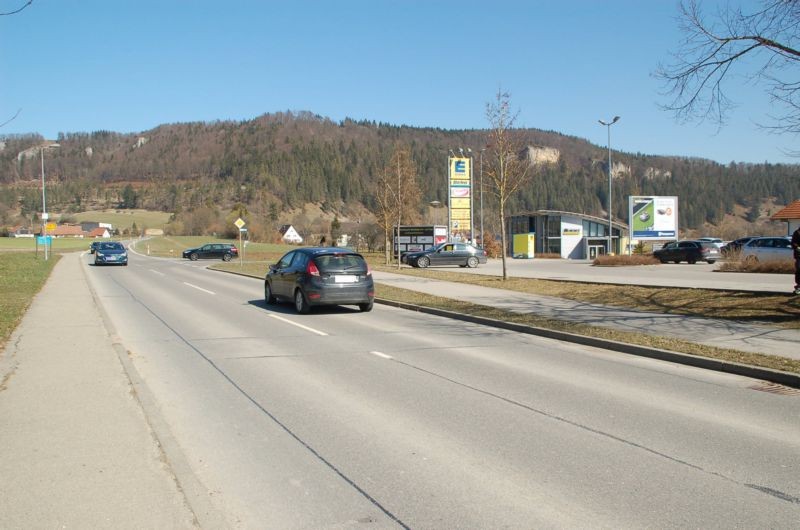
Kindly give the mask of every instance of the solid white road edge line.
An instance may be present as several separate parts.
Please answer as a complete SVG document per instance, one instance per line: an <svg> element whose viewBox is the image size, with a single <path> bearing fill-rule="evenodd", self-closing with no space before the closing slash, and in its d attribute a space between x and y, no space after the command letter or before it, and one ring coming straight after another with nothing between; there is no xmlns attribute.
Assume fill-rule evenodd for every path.
<svg viewBox="0 0 800 530"><path fill-rule="evenodd" d="M328 336L328 334L322 331L317 330L304 325L281 317L270 313L270 317L300 328L305 330L316 334L322 336Z"/></svg>
<svg viewBox="0 0 800 530"><path fill-rule="evenodd" d="M216 295L215 294L213 291L207 290L198 286L192 284L187 282L182 282L186 285L196 289L207 293L212 295Z"/></svg>
<svg viewBox="0 0 800 530"><path fill-rule="evenodd" d="M393 360L392 356L385 354L381 352L375 351L370 351L369 353L382 358L391 360L392 358Z"/></svg>

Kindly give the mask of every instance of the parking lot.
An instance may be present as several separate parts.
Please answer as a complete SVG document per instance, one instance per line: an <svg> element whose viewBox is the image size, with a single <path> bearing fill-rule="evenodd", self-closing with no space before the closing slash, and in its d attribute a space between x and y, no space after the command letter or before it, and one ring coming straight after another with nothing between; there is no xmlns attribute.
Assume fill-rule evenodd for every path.
<svg viewBox="0 0 800 530"><path fill-rule="evenodd" d="M686 263L615 267L595 267L587 260L540 259L515 259L509 258L506 262L509 276L559 280L653 286L700 288L783 293L792 293L794 283L793 275L787 274L746 273L718 272L719 262L714 264L700 263L690 265ZM474 269L454 267L449 267L445 269L471 274L502 275L502 261L498 259L490 259L487 263Z"/></svg>

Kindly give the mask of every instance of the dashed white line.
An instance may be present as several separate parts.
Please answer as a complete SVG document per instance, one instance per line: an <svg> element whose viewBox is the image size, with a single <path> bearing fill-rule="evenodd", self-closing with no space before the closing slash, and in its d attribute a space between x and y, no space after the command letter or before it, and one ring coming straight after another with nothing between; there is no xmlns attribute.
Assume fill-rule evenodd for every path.
<svg viewBox="0 0 800 530"><path fill-rule="evenodd" d="M159 271L153 269L149 269L149 271L161 276L165 276L165 274Z"/></svg>
<svg viewBox="0 0 800 530"><path fill-rule="evenodd" d="M274 314L269 314L270 317L281 321L288 324L292 325L321 336L328 336L328 334L322 331L297 323Z"/></svg>
<svg viewBox="0 0 800 530"><path fill-rule="evenodd" d="M188 286L207 293L212 295L216 295L215 294L214 292L200 287L187 282L183 282L184 284Z"/></svg>
<svg viewBox="0 0 800 530"><path fill-rule="evenodd" d="M369 353L382 358L390 360L394 358L391 356L378 351L370 351Z"/></svg>

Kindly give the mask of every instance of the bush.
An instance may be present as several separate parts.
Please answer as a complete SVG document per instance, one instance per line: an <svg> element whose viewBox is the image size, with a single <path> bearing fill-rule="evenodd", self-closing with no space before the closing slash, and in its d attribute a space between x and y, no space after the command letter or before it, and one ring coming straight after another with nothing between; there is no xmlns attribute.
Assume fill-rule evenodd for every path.
<svg viewBox="0 0 800 530"><path fill-rule="evenodd" d="M730 259L719 266L719 271L732 272L765 273L769 273L794 274L794 262L791 260L785 260L762 262L753 261L753 260Z"/></svg>
<svg viewBox="0 0 800 530"><path fill-rule="evenodd" d="M625 255L602 255L597 257L593 262L593 266L629 266L652 265L661 263L658 259L651 255L642 255L636 254L631 256Z"/></svg>

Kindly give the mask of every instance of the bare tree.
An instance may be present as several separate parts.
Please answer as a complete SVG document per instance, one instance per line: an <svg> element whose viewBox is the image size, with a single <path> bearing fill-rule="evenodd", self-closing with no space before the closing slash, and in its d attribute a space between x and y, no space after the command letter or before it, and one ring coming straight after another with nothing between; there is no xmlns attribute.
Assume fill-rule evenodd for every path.
<svg viewBox="0 0 800 530"><path fill-rule="evenodd" d="M8 12L0 12L0 16L8 16L16 14L22 11L33 3L33 0L28 0L25 4L18 8L12 11Z"/></svg>
<svg viewBox="0 0 800 530"><path fill-rule="evenodd" d="M507 201L532 179L531 164L523 154L524 146L520 140L519 131L513 127L519 112L512 113L510 106L510 94L499 89L494 100L486 105L486 116L491 128L489 136L485 174L489 179L491 190L497 198L498 214L501 236L503 279L507 279L506 257L508 249L505 218Z"/></svg>
<svg viewBox="0 0 800 530"><path fill-rule="evenodd" d="M390 263L391 233L394 227L399 228L403 221L412 222L415 218L415 213L420 201L421 193L417 180L417 168L412 158L410 148L398 146L395 150L378 181L375 197L378 207L376 214L376 221L383 231L385 244L385 255L386 265ZM400 260L398 255L398 269L400 266Z"/></svg>
<svg viewBox="0 0 800 530"><path fill-rule="evenodd" d="M725 95L724 82L737 75L744 75L750 82L765 85L767 95L784 110L783 116L769 116L775 123L766 127L782 133L800 133L800 77L797 70L800 65L800 49L796 46L800 30L800 3L795 0L762 0L760 8L751 13L738 8L724 7L710 21L702 13L697 0L688 0L680 4L680 28L684 35L677 52L673 54L673 64L660 65L655 75L664 82L665 94L673 100L662 108L674 113L680 121L709 120L721 126L725 124L727 114L735 103Z"/></svg>

